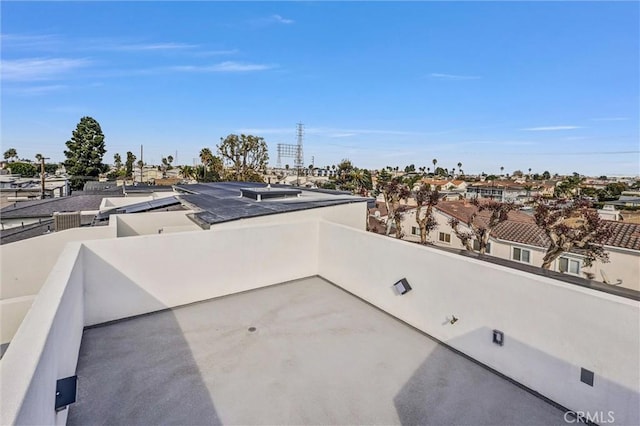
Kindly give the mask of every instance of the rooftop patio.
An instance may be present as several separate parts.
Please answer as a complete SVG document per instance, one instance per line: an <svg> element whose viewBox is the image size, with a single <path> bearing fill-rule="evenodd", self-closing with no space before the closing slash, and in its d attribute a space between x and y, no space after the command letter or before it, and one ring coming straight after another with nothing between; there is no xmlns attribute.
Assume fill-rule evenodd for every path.
<svg viewBox="0 0 640 426"><path fill-rule="evenodd" d="M638 300L370 233L316 216L278 221L277 215L258 224L237 222L207 231L159 234L78 242L67 244L0 362L2 370L0 424L115 424L202 423L251 424L255 423L518 424L564 424L564 414L555 407L614 416L616 424L639 424L640 332ZM78 399L65 410L55 411L57 383L78 374ZM393 284L404 277L413 289L402 296L394 291ZM492 339L493 331L504 334L503 345ZM525 387L554 402L554 406L526 391Z"/></svg>
<svg viewBox="0 0 640 426"><path fill-rule="evenodd" d="M483 367L456 353L396 319L320 278L313 277L193 304L85 330L78 363L79 391L77 402L70 407L68 424L283 424L563 424L563 412Z"/></svg>

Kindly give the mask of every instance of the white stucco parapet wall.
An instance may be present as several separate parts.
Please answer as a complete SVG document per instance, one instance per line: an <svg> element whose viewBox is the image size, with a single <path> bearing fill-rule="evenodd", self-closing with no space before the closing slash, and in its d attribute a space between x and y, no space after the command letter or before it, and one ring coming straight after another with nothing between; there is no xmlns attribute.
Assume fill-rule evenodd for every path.
<svg viewBox="0 0 640 426"><path fill-rule="evenodd" d="M525 272L374 234L361 232L335 224L320 223L319 271L322 276L376 306L560 404L573 410L614 412L621 424L640 424L640 302ZM401 297L393 294L392 284L405 277L414 289ZM591 387L580 381L581 367L595 372L595 385ZM492 344L493 329L503 331L505 338L504 346ZM455 324L449 323L453 316L459 319Z"/></svg>

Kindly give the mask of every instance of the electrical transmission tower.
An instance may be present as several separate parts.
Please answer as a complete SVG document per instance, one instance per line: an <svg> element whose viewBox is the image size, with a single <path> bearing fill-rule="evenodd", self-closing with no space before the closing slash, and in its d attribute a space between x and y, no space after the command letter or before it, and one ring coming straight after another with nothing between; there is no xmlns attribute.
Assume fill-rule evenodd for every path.
<svg viewBox="0 0 640 426"><path fill-rule="evenodd" d="M303 143L304 131L304 127L303 123L297 123L297 128L296 132L297 136L297 144L278 144L277 147L278 156L277 161L277 167L280 168L282 167L281 161L282 157L294 158L294 168L298 170L304 168Z"/></svg>

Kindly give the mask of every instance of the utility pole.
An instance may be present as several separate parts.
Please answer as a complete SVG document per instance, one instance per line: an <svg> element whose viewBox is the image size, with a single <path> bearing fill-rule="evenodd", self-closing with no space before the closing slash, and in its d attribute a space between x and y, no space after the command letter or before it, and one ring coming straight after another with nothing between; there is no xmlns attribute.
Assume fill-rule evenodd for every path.
<svg viewBox="0 0 640 426"><path fill-rule="evenodd" d="M142 185L143 181L143 169L144 165L143 158L143 146L141 143L140 152L140 182Z"/></svg>
<svg viewBox="0 0 640 426"><path fill-rule="evenodd" d="M40 156L41 168L41 199L45 199L45 160L50 158L46 157Z"/></svg>

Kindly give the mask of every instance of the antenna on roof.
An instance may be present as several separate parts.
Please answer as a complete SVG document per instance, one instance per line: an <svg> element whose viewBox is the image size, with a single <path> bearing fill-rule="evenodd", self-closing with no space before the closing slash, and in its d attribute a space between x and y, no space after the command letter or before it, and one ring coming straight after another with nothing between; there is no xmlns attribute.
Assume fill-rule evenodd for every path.
<svg viewBox="0 0 640 426"><path fill-rule="evenodd" d="M278 155L277 160L277 168L281 168L281 157L287 157L294 158L294 167L297 171L298 179L299 177L300 171L304 166L303 142L304 134L304 123L297 123L296 132L297 140L297 144L277 144L277 151Z"/></svg>

